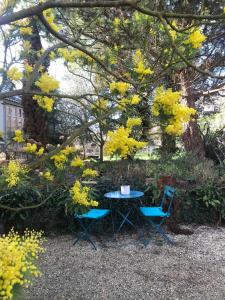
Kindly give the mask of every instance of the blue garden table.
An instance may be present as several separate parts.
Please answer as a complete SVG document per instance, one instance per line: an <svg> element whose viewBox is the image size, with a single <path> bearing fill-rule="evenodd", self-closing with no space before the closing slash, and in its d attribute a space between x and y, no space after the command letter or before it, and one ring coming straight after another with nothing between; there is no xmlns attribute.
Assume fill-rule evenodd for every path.
<svg viewBox="0 0 225 300"><path fill-rule="evenodd" d="M144 196L144 193L140 191L132 190L131 190L129 194L123 194L122 195L120 191L115 191L109 192L104 195L104 197L113 200L120 200L120 204L122 200L124 208L126 205L126 210L125 212L118 209L117 208L118 205L114 205L114 207L112 207L112 205L114 201L111 201L111 209L121 216L122 218L121 222L116 232L117 233L119 232L125 223L129 223L132 227L137 228L129 218L129 215L136 210L137 206L137 201L140 197ZM119 204L118 202L115 204Z"/></svg>

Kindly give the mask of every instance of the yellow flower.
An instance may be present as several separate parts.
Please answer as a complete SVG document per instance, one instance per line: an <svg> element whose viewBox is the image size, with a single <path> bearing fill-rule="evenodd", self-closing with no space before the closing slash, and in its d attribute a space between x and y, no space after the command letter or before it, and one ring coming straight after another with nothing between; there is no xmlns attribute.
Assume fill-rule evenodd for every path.
<svg viewBox="0 0 225 300"><path fill-rule="evenodd" d="M33 71L33 67L27 63L24 65L24 68L27 73L31 73Z"/></svg>
<svg viewBox="0 0 225 300"><path fill-rule="evenodd" d="M84 163L80 157L78 156L74 158L71 162L71 166L74 167L81 167L85 164Z"/></svg>
<svg viewBox="0 0 225 300"><path fill-rule="evenodd" d="M24 52L28 52L29 51L31 47L31 43L28 41L24 41L22 47L23 45L23 48Z"/></svg>
<svg viewBox="0 0 225 300"><path fill-rule="evenodd" d="M50 171L47 171L43 173L42 176L42 177L48 181L53 181L54 180L54 176L52 175Z"/></svg>
<svg viewBox="0 0 225 300"><path fill-rule="evenodd" d="M26 146L23 147L23 150L27 153L31 153L31 154L36 152L37 148L37 145L35 144L27 143Z"/></svg>
<svg viewBox="0 0 225 300"><path fill-rule="evenodd" d="M141 100L139 96L137 95L133 95L130 100L131 104L134 105L139 104Z"/></svg>
<svg viewBox="0 0 225 300"><path fill-rule="evenodd" d="M13 140L19 143L25 142L24 141L23 134L21 130L17 129L19 130L15 130L15 137L14 135Z"/></svg>
<svg viewBox="0 0 225 300"><path fill-rule="evenodd" d="M138 141L131 137L130 136L131 132L131 128L125 128L122 126L116 130L108 132L108 139L104 147L106 154L111 155L111 156L117 153L123 158L125 158L129 155L132 155L132 153L139 149L141 149L147 145L145 144L147 143Z"/></svg>
<svg viewBox="0 0 225 300"><path fill-rule="evenodd" d="M7 75L10 80L14 80L17 81L21 80L22 76L22 72L19 71L17 67L12 67L11 69L7 71Z"/></svg>
<svg viewBox="0 0 225 300"><path fill-rule="evenodd" d="M106 109L108 105L108 101L102 98L98 99L92 106L92 109L96 110L97 109L104 110Z"/></svg>
<svg viewBox="0 0 225 300"><path fill-rule="evenodd" d="M110 90L111 92L116 91L120 94L123 95L126 93L131 86L129 83L123 82L112 82L110 85Z"/></svg>
<svg viewBox="0 0 225 300"><path fill-rule="evenodd" d="M186 41L184 41L184 44L191 44L193 48L199 48L201 47L203 42L206 40L206 36L205 35L201 33L200 29L198 29L196 30L191 33Z"/></svg>
<svg viewBox="0 0 225 300"><path fill-rule="evenodd" d="M88 187L82 187L80 182L77 179L74 184L70 191L71 197L74 204L86 207L97 206L100 204L96 201L90 199L89 196L90 188Z"/></svg>
<svg viewBox="0 0 225 300"><path fill-rule="evenodd" d="M40 148L36 153L36 155L40 156L43 155L44 151L44 147L40 147Z"/></svg>
<svg viewBox="0 0 225 300"><path fill-rule="evenodd" d="M67 156L74 153L76 151L74 147L72 146L67 145L66 148L65 148L59 152Z"/></svg>
<svg viewBox="0 0 225 300"><path fill-rule="evenodd" d="M44 250L42 246L43 242L42 233L33 231L26 231L24 235L22 236L12 230L11 230L8 235L4 235L0 237L0 298L4 300L13 299L13 290L15 286L27 287L31 283L30 279L34 276L36 277L41 275L36 265L36 261L38 257L39 253L43 252ZM27 274L29 274L29 279L27 279Z"/></svg>
<svg viewBox="0 0 225 300"><path fill-rule="evenodd" d="M20 28L19 31L21 35L32 35L32 28L30 27L26 27L24 28Z"/></svg>
<svg viewBox="0 0 225 300"><path fill-rule="evenodd" d="M95 177L99 175L98 171L88 168L84 170L82 174L82 177Z"/></svg>
<svg viewBox="0 0 225 300"><path fill-rule="evenodd" d="M142 76L150 75L154 73L150 68L146 68L145 65L144 59L142 53L140 49L137 49L134 54L132 58L133 62L135 67L134 66L134 71L138 74L139 74L140 79L144 77Z"/></svg>
<svg viewBox="0 0 225 300"><path fill-rule="evenodd" d="M51 28L57 32L63 27L59 25L58 26L55 22L54 24L55 16L52 9L48 9L44 11L43 14L46 20L49 24Z"/></svg>
<svg viewBox="0 0 225 300"><path fill-rule="evenodd" d="M57 168L61 170L64 169L65 165L65 164L68 160L68 158L66 157L67 156L61 153L60 153L58 154L57 154L51 157L51 160L54 160L54 163L56 167Z"/></svg>
<svg viewBox="0 0 225 300"><path fill-rule="evenodd" d="M8 165L2 169L2 174L5 179L5 181L8 185L8 187L15 187L20 182L22 177L28 172L28 170L24 165L23 167L19 161L10 161Z"/></svg>
<svg viewBox="0 0 225 300"><path fill-rule="evenodd" d="M162 87L158 87L156 91L152 108L152 114L157 117L158 116L162 117L163 123L164 128L165 126L165 132L172 135L181 135L184 131L184 124L190 121L191 117L196 114L196 110L188 107L180 103L181 92L173 92L171 88L166 90Z"/></svg>
<svg viewBox="0 0 225 300"><path fill-rule="evenodd" d="M126 125L128 129L129 128L131 129L132 127L141 125L142 121L141 118L128 118Z"/></svg>
<svg viewBox="0 0 225 300"><path fill-rule="evenodd" d="M59 82L56 80L46 72L43 74L42 74L38 81L35 82L35 85L40 88L43 92L48 93L58 88L59 88Z"/></svg>
<svg viewBox="0 0 225 300"><path fill-rule="evenodd" d="M33 98L33 99L37 101L37 102L40 107L48 112L51 112L53 108L53 106L55 102L56 101L52 98L45 96L34 95Z"/></svg>

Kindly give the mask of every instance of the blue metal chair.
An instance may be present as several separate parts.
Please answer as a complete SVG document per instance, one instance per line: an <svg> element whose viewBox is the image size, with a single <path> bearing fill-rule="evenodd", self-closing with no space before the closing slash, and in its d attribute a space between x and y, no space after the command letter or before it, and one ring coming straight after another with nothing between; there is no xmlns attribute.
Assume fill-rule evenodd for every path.
<svg viewBox="0 0 225 300"><path fill-rule="evenodd" d="M79 236L77 238L74 242L73 245L74 245L81 239L83 239L88 241L91 243L95 250L97 250L97 249L94 242L92 240L90 236L90 232L93 227L96 223L100 221L111 212L110 211L109 209L91 209L87 212L82 214L76 214L75 213L74 218L77 219L80 225L83 230L83 232L80 232ZM85 222L87 220L90 222Z"/></svg>
<svg viewBox="0 0 225 300"><path fill-rule="evenodd" d="M171 214L172 205L174 197L175 191L173 187L165 185L164 188L163 196L161 201L160 206L154 207L141 207L139 208L141 213L146 219L157 233L159 233L168 243L175 244L175 242L168 237L162 227L163 224L166 220ZM166 211L164 210L163 209L165 202L168 198L169 202L168 207ZM147 246L151 238L149 238L149 240L145 241L145 245ZM162 219L158 223L154 220L156 219Z"/></svg>

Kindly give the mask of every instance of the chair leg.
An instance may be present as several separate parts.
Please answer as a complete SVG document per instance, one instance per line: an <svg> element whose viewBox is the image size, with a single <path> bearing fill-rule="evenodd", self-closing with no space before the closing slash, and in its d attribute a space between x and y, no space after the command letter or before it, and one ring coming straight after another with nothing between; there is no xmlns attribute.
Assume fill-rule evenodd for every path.
<svg viewBox="0 0 225 300"><path fill-rule="evenodd" d="M158 224L154 223L151 219L148 219L148 221L152 226L155 231L156 232L160 234L169 244L175 245L176 243L176 242L169 238L166 234L162 227L161 227L163 223L164 223L166 219L165 218Z"/></svg>
<svg viewBox="0 0 225 300"><path fill-rule="evenodd" d="M73 245L74 245L81 239L85 239L90 242L95 250L97 250L97 249L94 243L91 239L89 235L88 230L93 226L94 222L93 220L86 228L85 226L81 220L79 220L79 222L83 230L83 233L80 233L78 237L74 242Z"/></svg>

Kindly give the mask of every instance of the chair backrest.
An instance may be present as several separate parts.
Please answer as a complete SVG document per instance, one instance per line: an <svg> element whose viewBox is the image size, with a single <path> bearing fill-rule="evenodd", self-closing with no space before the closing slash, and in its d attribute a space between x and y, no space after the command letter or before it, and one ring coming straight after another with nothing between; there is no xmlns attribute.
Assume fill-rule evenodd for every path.
<svg viewBox="0 0 225 300"><path fill-rule="evenodd" d="M164 205L166 199L169 199L169 203L167 211L169 213L171 213L172 203L174 198L175 190L173 187L166 185L164 187L163 195L160 205L163 209L163 205Z"/></svg>

